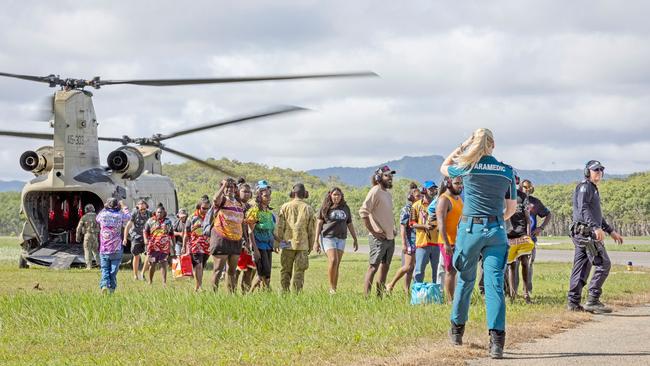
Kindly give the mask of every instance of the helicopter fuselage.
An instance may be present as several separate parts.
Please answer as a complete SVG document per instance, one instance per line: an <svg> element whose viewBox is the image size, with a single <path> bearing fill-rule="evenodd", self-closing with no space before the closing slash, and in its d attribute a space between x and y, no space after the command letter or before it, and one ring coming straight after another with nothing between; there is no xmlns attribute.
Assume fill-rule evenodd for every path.
<svg viewBox="0 0 650 366"><path fill-rule="evenodd" d="M153 207L161 202L169 212L176 212L178 204L175 186L170 178L162 175L161 150L154 146L124 146L116 151L123 151L126 161L120 161L119 170L111 169L111 160L108 167L101 166L98 151L97 123L90 93L80 90L64 90L56 92L54 100L53 147L37 149L37 159L44 161L34 173L38 175L24 186L21 197L22 201L21 211L26 218L22 234L23 258L31 263L49 265L59 256L75 256L72 266L81 266L85 264L80 239L75 234L77 225L83 213L83 207L90 203L99 211L108 197L116 197L130 207L134 207L137 200L144 199Z"/></svg>

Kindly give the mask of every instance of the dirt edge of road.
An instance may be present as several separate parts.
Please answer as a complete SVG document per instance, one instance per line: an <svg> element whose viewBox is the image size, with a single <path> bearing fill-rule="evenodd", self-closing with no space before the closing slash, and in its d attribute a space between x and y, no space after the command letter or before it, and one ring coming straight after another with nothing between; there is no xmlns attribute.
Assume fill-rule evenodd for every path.
<svg viewBox="0 0 650 366"><path fill-rule="evenodd" d="M374 365L429 365L433 364L456 365L465 365L467 360L479 358L487 356L488 336L484 330L474 329L468 329L464 337L464 345L460 347L451 346L446 339L437 341L420 341L415 345L404 348L402 352L394 356L379 358L370 358L354 364L359 366ZM538 339L547 338L576 327L581 323L592 320L592 315L588 313L574 313L560 308L551 320L548 313L531 313L527 319L521 319L514 323L508 324L506 349L517 349L517 345ZM632 294L625 300L611 301L607 303L616 308L635 306L650 302L650 293Z"/></svg>

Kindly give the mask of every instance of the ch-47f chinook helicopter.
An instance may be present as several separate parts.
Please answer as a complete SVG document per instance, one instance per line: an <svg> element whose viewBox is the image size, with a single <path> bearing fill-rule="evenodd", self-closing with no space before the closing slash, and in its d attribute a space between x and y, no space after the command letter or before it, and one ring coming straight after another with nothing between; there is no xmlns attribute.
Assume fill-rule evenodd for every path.
<svg viewBox="0 0 650 366"><path fill-rule="evenodd" d="M101 80L98 76L90 80L63 78L53 75L43 77L5 73L0 72L1 76L45 83L52 87L60 87L53 95L51 126L54 130L52 134L15 131L0 131L0 135L36 139L50 140L53 144L22 153L19 160L22 169L33 173L35 177L23 187L21 198L21 211L26 218L21 235L23 252L18 266L25 267L30 263L49 266L58 258L67 258L69 266L85 266L82 246L78 244L80 238L75 238L75 230L85 205L92 204L98 212L107 197L116 197L132 208L138 200L145 199L152 206L160 202L171 212L176 212L178 204L175 186L170 178L162 175L161 152L167 152L195 162L229 176L236 176L214 162L210 162L171 148L165 144L171 138L222 126L299 111L304 108L289 106L277 107L258 113L212 122L166 134L157 133L150 137L132 138L128 136L116 137L99 137L97 129L98 124L92 101L92 93L84 88L91 87L96 89L109 85L125 84L147 86L165 86L324 78L371 76L377 75L370 72L275 76L183 79L125 80ZM99 140L123 144L107 156L107 167L101 165L98 147Z"/></svg>

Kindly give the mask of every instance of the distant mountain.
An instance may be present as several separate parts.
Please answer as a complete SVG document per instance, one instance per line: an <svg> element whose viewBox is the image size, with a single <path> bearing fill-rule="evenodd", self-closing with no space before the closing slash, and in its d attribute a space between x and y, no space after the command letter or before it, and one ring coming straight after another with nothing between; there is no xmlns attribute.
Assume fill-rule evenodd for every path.
<svg viewBox="0 0 650 366"><path fill-rule="evenodd" d="M442 179L442 176L438 170L444 158L438 155L416 157L406 156L400 159L378 164L376 166L360 168L342 167L334 167L330 168L309 170L307 173L318 177L322 180L327 181L331 178L336 177L342 182L354 186L363 186L369 184L370 177L374 170L381 166L386 165L397 171L397 177L403 177L415 180L421 182L432 179L439 183ZM545 171L541 170L519 170L520 176L524 179L530 179L534 184L539 185L568 183L575 182L582 179L583 170L577 169L575 170ZM623 178L628 175L606 175L606 178Z"/></svg>
<svg viewBox="0 0 650 366"><path fill-rule="evenodd" d="M15 181L0 181L0 192L20 192L25 184L26 183L21 181L17 181L13 180Z"/></svg>

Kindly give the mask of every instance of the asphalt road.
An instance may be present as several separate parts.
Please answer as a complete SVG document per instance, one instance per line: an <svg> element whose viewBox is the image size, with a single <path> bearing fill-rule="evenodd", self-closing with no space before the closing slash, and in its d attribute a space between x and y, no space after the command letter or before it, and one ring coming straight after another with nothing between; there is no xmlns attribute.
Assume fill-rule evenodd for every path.
<svg viewBox="0 0 650 366"><path fill-rule="evenodd" d="M612 365L616 366L629 365L650 365L650 303L640 307L626 308L609 314L595 315L592 321L584 323L578 327L545 339L539 339L532 342L518 345L510 349L506 348L504 358L500 360L493 360L486 358L469 361L467 365L590 365Z"/></svg>
<svg viewBox="0 0 650 366"><path fill-rule="evenodd" d="M650 252L618 252L610 251L608 254L613 264L626 265L630 260L634 266L641 266L650 267ZM536 261L557 262L573 262L573 251L569 250L548 250L537 250Z"/></svg>
<svg viewBox="0 0 650 366"><path fill-rule="evenodd" d="M613 264L626 265L628 261L632 261L634 266L639 266L650 267L650 252L608 252L608 253ZM537 250L536 261L543 262L573 262L573 251L569 250L545 250ZM358 253L368 254L368 246L360 244ZM401 256L401 248L396 246L395 256ZM346 247L346 252L353 252L352 245L348 244Z"/></svg>

